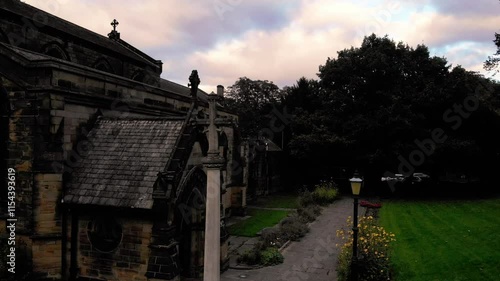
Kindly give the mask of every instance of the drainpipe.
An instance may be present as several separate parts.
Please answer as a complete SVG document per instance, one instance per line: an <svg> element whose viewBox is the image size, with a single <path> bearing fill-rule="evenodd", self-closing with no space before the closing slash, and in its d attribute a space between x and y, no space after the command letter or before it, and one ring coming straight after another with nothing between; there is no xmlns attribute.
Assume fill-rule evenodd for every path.
<svg viewBox="0 0 500 281"><path fill-rule="evenodd" d="M67 216L67 209L65 205L64 207L64 202L65 201L61 200L62 218L62 231L61 236L62 234L61 243L61 276L62 280L67 280L67 255L66 257L67 251L67 235L68 231Z"/></svg>
<svg viewBox="0 0 500 281"><path fill-rule="evenodd" d="M72 281L76 280L76 279L78 272L78 267L77 256L78 248L77 250L78 244L78 237L79 229L78 224L79 226L78 219L78 210L73 209L72 211L71 220L71 255L70 276L70 280Z"/></svg>

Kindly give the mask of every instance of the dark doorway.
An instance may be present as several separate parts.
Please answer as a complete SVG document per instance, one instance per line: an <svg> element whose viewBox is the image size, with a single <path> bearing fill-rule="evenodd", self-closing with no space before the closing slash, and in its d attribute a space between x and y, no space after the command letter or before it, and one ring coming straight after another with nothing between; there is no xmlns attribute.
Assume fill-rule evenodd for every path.
<svg viewBox="0 0 500 281"><path fill-rule="evenodd" d="M179 257L181 264L181 275L185 277L196 278L200 278L203 273L204 243L205 213L206 183L206 175L200 167L194 167L186 175L179 185L179 189L177 198L175 219L178 231L177 235L179 243Z"/></svg>

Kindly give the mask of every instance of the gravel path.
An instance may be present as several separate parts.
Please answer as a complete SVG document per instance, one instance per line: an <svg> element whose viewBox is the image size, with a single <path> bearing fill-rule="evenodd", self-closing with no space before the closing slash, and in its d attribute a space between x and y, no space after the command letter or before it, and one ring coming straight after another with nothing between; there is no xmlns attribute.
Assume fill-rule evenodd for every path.
<svg viewBox="0 0 500 281"><path fill-rule="evenodd" d="M291 243L283 252L285 259L283 264L275 266L252 270L240 270L230 269L222 274L221 281L249 280L256 281L283 281L281 280L292 281L308 280L317 281L336 281L337 278L335 269L339 250L335 245L340 242L336 235L336 230L344 226L348 216L352 216L353 208L353 202L351 198L342 198L323 210L322 214L310 226L310 232L300 241Z"/></svg>

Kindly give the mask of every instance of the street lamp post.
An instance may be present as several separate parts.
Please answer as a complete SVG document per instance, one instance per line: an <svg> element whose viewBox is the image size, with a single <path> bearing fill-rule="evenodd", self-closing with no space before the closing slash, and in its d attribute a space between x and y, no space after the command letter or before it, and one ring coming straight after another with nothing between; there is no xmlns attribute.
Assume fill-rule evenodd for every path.
<svg viewBox="0 0 500 281"><path fill-rule="evenodd" d="M357 254L358 252L357 246L358 234L359 229L358 228L358 201L361 187L363 181L360 177L357 171L356 171L353 176L350 180L352 191L354 199L353 224L352 228L353 232L353 249L351 265L351 276L353 281L358 281L358 270L357 266L358 258Z"/></svg>

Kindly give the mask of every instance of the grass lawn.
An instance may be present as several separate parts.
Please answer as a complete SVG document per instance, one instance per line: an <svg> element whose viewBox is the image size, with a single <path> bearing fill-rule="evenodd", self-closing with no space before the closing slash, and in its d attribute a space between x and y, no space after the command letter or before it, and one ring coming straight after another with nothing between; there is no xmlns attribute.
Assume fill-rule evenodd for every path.
<svg viewBox="0 0 500 281"><path fill-rule="evenodd" d="M278 194L280 195L271 195L266 197L260 198L259 197L259 201L254 205L261 207L272 208L288 208L295 209L299 207L298 204L298 196L296 195Z"/></svg>
<svg viewBox="0 0 500 281"><path fill-rule="evenodd" d="M232 235L238 236L255 237L257 232L267 227L271 227L277 224L282 219L288 215L289 211L266 210L252 209L248 209L248 215L252 217L247 219L230 226L229 229L229 233Z"/></svg>
<svg viewBox="0 0 500 281"><path fill-rule="evenodd" d="M380 212L381 224L388 230L396 234L397 241L393 243L393 251L392 260L397 281L447 281L500 280L500 199L488 199L490 200L458 201L393 201L385 202Z"/></svg>

